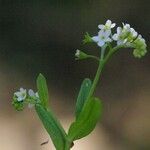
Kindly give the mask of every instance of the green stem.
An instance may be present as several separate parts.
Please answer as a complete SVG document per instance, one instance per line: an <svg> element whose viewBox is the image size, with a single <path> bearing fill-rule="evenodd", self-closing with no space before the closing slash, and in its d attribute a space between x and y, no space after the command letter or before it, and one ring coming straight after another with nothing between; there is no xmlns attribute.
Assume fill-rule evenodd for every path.
<svg viewBox="0 0 150 150"><path fill-rule="evenodd" d="M74 145L72 141L71 142L67 140L66 139L66 144L64 150L70 150L73 145Z"/></svg>
<svg viewBox="0 0 150 150"><path fill-rule="evenodd" d="M65 148L63 149L66 150L70 150L70 144L66 144Z"/></svg>
<svg viewBox="0 0 150 150"><path fill-rule="evenodd" d="M102 59L101 61L100 59L99 64L95 77L90 91L88 97L88 99L93 95L96 87L98 83L102 70L104 65L104 61Z"/></svg>
<svg viewBox="0 0 150 150"><path fill-rule="evenodd" d="M112 49L110 49L105 58L103 58L104 54L103 56L104 49L101 54L101 59L99 60L99 64L95 77L90 91L88 97L88 99L94 94L95 90L101 75L101 73L105 64L106 64L109 59L113 54L114 53L119 49L123 47L121 46L117 46Z"/></svg>
<svg viewBox="0 0 150 150"><path fill-rule="evenodd" d="M104 58L104 53L105 49L102 49L101 53L101 57L99 60L98 58L91 55L89 56L91 56L97 60L98 60L99 64L94 80L90 91L88 97L89 100L93 95L94 93L99 80L104 66L112 55L119 49L123 47L121 46L117 46L113 48L108 47L110 48L110 49L106 56ZM71 147L72 143L73 142L68 142L67 140L65 147L65 149L63 150L70 150L72 146Z"/></svg>
<svg viewBox="0 0 150 150"><path fill-rule="evenodd" d="M95 56L92 55L88 55L88 58L94 59L99 62L99 58Z"/></svg>
<svg viewBox="0 0 150 150"><path fill-rule="evenodd" d="M121 48L125 48L125 46L119 45L121 46L117 46L111 49L110 50L106 56L104 60L104 64L106 64L110 57L116 52L117 52L117 50Z"/></svg>

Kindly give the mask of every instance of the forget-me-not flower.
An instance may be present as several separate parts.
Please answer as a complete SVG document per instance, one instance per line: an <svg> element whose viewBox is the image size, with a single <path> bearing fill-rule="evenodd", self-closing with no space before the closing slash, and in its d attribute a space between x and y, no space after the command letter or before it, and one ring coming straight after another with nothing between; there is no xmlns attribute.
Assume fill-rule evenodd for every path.
<svg viewBox="0 0 150 150"><path fill-rule="evenodd" d="M111 20L107 20L104 26L103 24L98 25L98 28L102 30L110 30L115 27L116 23L112 23L112 21Z"/></svg>
<svg viewBox="0 0 150 150"><path fill-rule="evenodd" d="M98 28L101 30L99 31L97 36L93 36L92 39L93 41L97 43L98 46L102 47L106 44L105 43L111 42L112 40L110 36L111 36L111 29L115 27L116 24L114 22L113 24L111 20L107 20L104 26L103 24L98 25Z"/></svg>
<svg viewBox="0 0 150 150"><path fill-rule="evenodd" d="M18 102L24 101L26 98L27 94L26 89L20 88L20 91L15 92L14 95L15 95Z"/></svg>
<svg viewBox="0 0 150 150"><path fill-rule="evenodd" d="M112 41L110 37L110 32L106 30L107 31L101 30L99 31L97 36L93 36L92 39L93 41L97 43L97 45L101 47L105 45L106 42L111 42Z"/></svg>

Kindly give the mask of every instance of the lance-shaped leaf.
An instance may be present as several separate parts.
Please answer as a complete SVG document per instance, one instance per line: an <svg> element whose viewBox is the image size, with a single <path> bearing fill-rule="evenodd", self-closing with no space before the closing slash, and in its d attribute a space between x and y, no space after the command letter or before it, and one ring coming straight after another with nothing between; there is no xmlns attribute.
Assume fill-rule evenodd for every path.
<svg viewBox="0 0 150 150"><path fill-rule="evenodd" d="M41 105L40 104L36 104L35 107L37 113L45 128L49 134L56 148L56 150L64 150L67 139L66 133L65 132L59 121L58 121L54 115L50 110L48 111Z"/></svg>
<svg viewBox="0 0 150 150"><path fill-rule="evenodd" d="M37 78L37 87L39 96L41 103L43 106L43 107L48 108L48 100L49 98L47 85L45 77L41 74L39 74L39 76Z"/></svg>
<svg viewBox="0 0 150 150"><path fill-rule="evenodd" d="M84 79L81 85L81 87L77 98L76 107L75 113L76 115L76 119L77 119L80 113L81 112L85 102L86 101L90 90L92 85L92 83L90 79Z"/></svg>
<svg viewBox="0 0 150 150"><path fill-rule="evenodd" d="M91 133L95 127L97 123L100 118L102 111L102 105L101 101L97 98L92 98L88 100L85 104L78 118L75 122L71 124L68 134L69 139L71 139L73 141L84 137Z"/></svg>

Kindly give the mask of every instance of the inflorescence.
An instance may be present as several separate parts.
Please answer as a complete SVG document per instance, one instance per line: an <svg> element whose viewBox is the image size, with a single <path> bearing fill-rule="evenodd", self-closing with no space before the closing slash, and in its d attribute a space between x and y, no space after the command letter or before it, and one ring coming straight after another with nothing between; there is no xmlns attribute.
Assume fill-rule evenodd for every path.
<svg viewBox="0 0 150 150"><path fill-rule="evenodd" d="M139 34L128 24L122 23L122 27L117 27L116 33L113 33L112 29L116 27L116 23L112 23L112 21L108 19L104 25L102 24L98 25L98 30L99 28L98 35L94 36L90 36L89 33L86 33L83 42L85 43L89 43L93 42L96 43L102 50L104 47L104 50L108 47L119 49L122 48L133 48L133 55L138 58L140 58L146 54L147 50L146 48L147 46L144 38ZM15 92L13 97L13 101L12 103L16 110L23 110L25 104L27 104L29 107L30 108L36 104L41 102L40 101L39 96L37 92L36 93L32 90L30 89L29 88L28 93L26 89L20 88L19 91ZM87 54L79 50L77 50L75 54L77 60L89 58L93 58L97 60L99 60L96 56L90 55Z"/></svg>
<svg viewBox="0 0 150 150"><path fill-rule="evenodd" d="M36 93L31 89L28 90L28 93L26 89L20 88L19 91L15 92L13 97L13 101L12 103L16 110L21 111L19 110L23 110L25 104L27 104L29 108L32 108L36 103L40 103L39 96L37 92Z"/></svg>
<svg viewBox="0 0 150 150"><path fill-rule="evenodd" d="M98 30L98 35L91 37L87 32L83 41L85 43L89 43L93 42L97 43L98 46L102 48L103 46L107 47L108 45L121 47L124 48L132 48L134 49L133 52L134 57L140 58L145 55L147 51L146 48L147 46L144 38L139 34L128 24L122 23L122 27L117 27L117 29L116 33L113 33L112 30L116 25L116 23L112 23L112 21L111 20L107 20L104 26L103 24L98 25L99 31ZM77 58L79 55L79 51L77 51L76 56Z"/></svg>

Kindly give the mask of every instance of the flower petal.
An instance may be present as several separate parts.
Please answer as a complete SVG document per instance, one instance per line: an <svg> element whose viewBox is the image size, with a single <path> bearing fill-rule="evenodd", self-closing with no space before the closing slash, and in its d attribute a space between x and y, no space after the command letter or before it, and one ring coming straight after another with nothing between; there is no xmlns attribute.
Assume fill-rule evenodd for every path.
<svg viewBox="0 0 150 150"><path fill-rule="evenodd" d="M98 26L99 29L104 29L106 27L102 24L101 24L99 25Z"/></svg>
<svg viewBox="0 0 150 150"><path fill-rule="evenodd" d="M105 39L109 37L111 33L111 30L100 30L98 33L99 37L104 37Z"/></svg>
<svg viewBox="0 0 150 150"><path fill-rule="evenodd" d="M123 45L123 41L122 40L118 40L117 43L118 47L120 45Z"/></svg>
<svg viewBox="0 0 150 150"><path fill-rule="evenodd" d="M21 95L20 92L15 92L14 95L18 97Z"/></svg>
<svg viewBox="0 0 150 150"><path fill-rule="evenodd" d="M116 23L112 23L114 24L111 24L111 28L114 28L116 25Z"/></svg>
<svg viewBox="0 0 150 150"><path fill-rule="evenodd" d="M33 90L31 89L29 89L28 93L30 97L31 95L31 97L35 96L35 94Z"/></svg>
<svg viewBox="0 0 150 150"><path fill-rule="evenodd" d="M113 40L117 41L118 39L118 34L114 34L112 37Z"/></svg>
<svg viewBox="0 0 150 150"><path fill-rule="evenodd" d="M112 42L112 39L111 38L107 38L106 42Z"/></svg>
<svg viewBox="0 0 150 150"><path fill-rule="evenodd" d="M98 36L94 36L93 38L92 36L92 40L95 42L98 42L99 41L99 37Z"/></svg>
<svg viewBox="0 0 150 150"><path fill-rule="evenodd" d="M102 47L105 43L103 40L101 40L97 43L98 45L98 46Z"/></svg>
<svg viewBox="0 0 150 150"><path fill-rule="evenodd" d="M38 99L39 97L39 95L37 91L35 94L35 95Z"/></svg>
<svg viewBox="0 0 150 150"><path fill-rule="evenodd" d="M23 101L25 99L22 97L18 97L17 100L19 102Z"/></svg>
<svg viewBox="0 0 150 150"><path fill-rule="evenodd" d="M122 28L121 27L117 27L117 34L120 34L122 32Z"/></svg>
<svg viewBox="0 0 150 150"><path fill-rule="evenodd" d="M105 25L107 26L111 26L112 22L111 20L107 20Z"/></svg>

